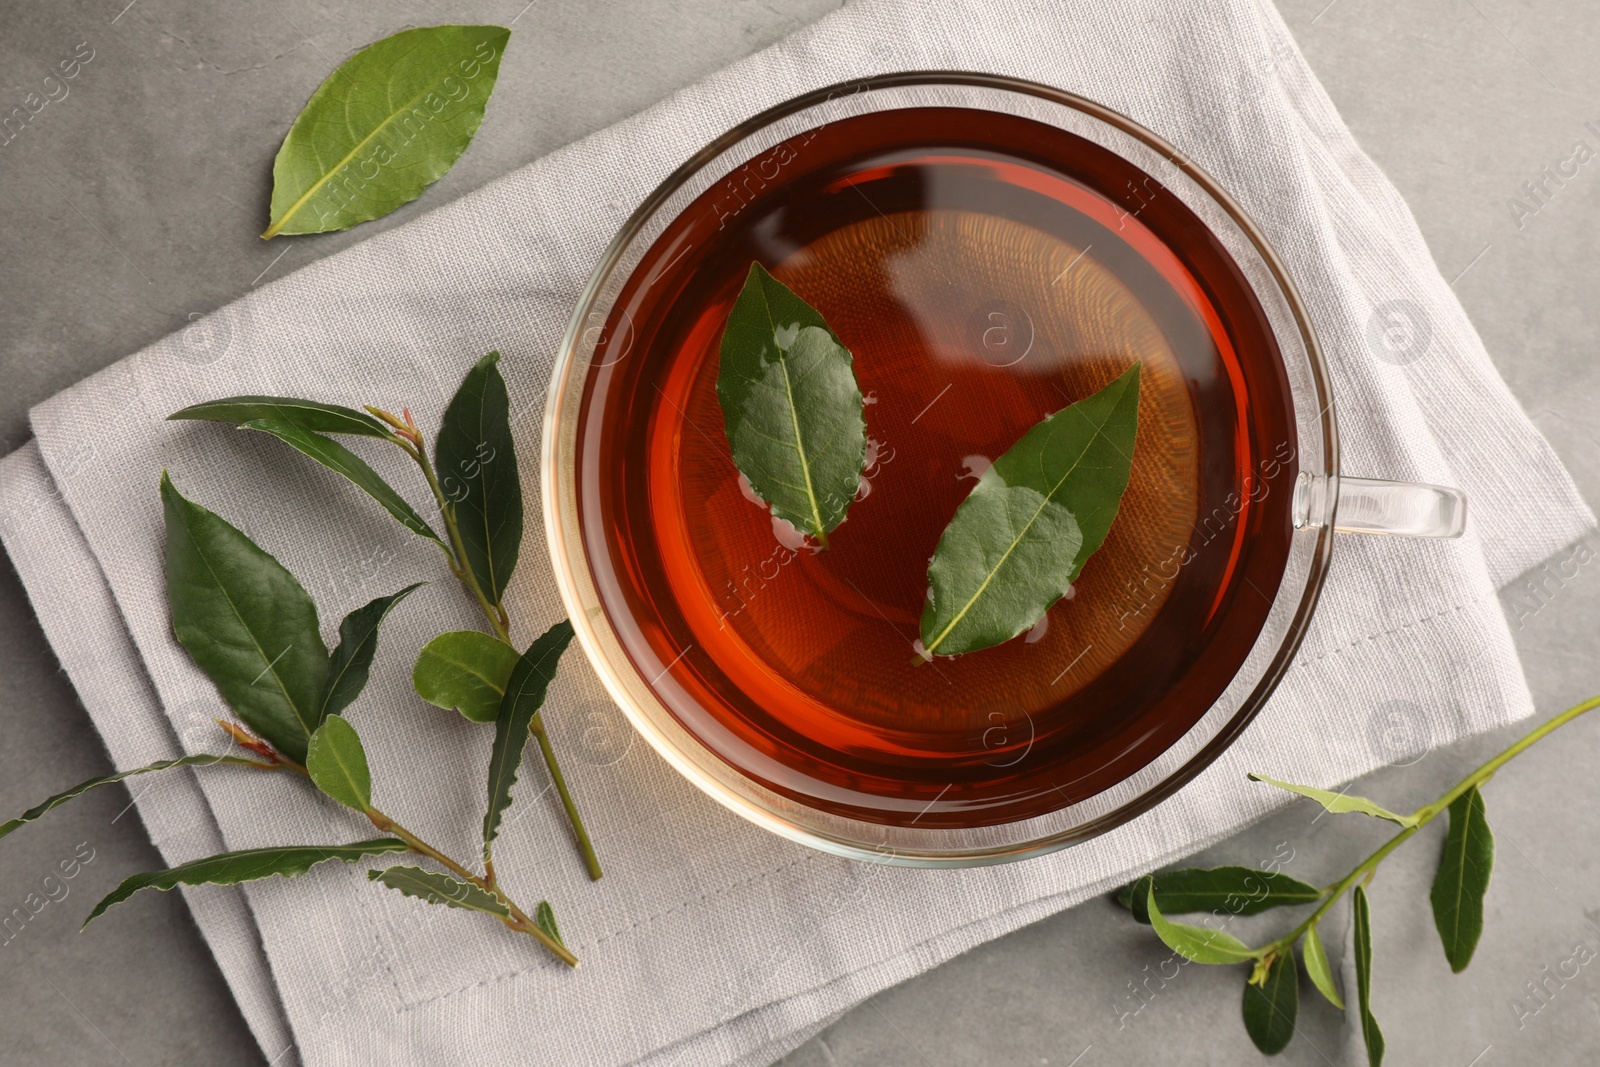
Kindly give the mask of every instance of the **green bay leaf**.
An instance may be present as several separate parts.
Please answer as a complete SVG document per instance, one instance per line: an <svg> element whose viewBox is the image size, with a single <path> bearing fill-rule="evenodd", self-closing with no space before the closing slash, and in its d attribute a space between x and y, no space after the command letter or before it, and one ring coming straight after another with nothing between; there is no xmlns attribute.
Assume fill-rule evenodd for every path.
<svg viewBox="0 0 1600 1067"><path fill-rule="evenodd" d="M1222 911L1235 915L1252 915L1276 907L1314 903L1323 897L1322 890L1283 874L1240 866L1223 866L1209 869L1189 868L1156 873L1152 876L1156 898L1164 914L1204 911ZM1134 918L1143 923L1149 923L1142 892L1136 892L1137 882L1118 891L1117 901L1132 911Z"/></svg>
<svg viewBox="0 0 1600 1067"><path fill-rule="evenodd" d="M1242 1007L1243 1020L1247 1032L1258 1049L1267 1055L1275 1055L1286 1047L1294 1035L1298 1004L1298 975L1293 951L1291 947L1273 960L1259 985L1248 980L1245 984Z"/></svg>
<svg viewBox="0 0 1600 1067"><path fill-rule="evenodd" d="M397 838L380 838L347 845L307 846L278 846L227 852L186 863L167 870L137 874L129 877L97 904L83 925L87 925L114 905L145 889L168 891L180 885L233 885L274 876L294 877L304 874L317 864L331 860L354 861L371 856L406 851L409 847Z"/></svg>
<svg viewBox="0 0 1600 1067"><path fill-rule="evenodd" d="M556 673L558 661L575 634L570 621L562 620L536 639L519 659L508 683L496 724L496 734L491 753L487 791L488 801L483 827L484 855L486 863L491 858L492 844L498 833L502 818L512 801L511 793L532 727Z"/></svg>
<svg viewBox="0 0 1600 1067"><path fill-rule="evenodd" d="M368 879L379 882L408 896L418 898L430 903L477 911L503 918L510 918L510 910L498 898L478 887L449 875L412 866L400 865L380 870L374 869L368 871Z"/></svg>
<svg viewBox="0 0 1600 1067"><path fill-rule="evenodd" d="M290 425L312 433L334 433L382 438L392 437L392 431L368 413L351 408L291 397L260 395L240 395L188 406L167 416L168 420L197 420L223 422L239 426L259 419Z"/></svg>
<svg viewBox="0 0 1600 1067"><path fill-rule="evenodd" d="M195 754L173 759L156 761L148 765L92 778L69 789L48 798L19 816L0 824L0 837L4 837L22 825L36 820L53 808L96 788L116 783L133 776L179 767L221 764L243 765L264 769L269 766L260 759L231 755Z"/></svg>
<svg viewBox="0 0 1600 1067"><path fill-rule="evenodd" d="M538 906L534 918L537 925L558 944L564 945L552 907L548 902L541 900Z"/></svg>
<svg viewBox="0 0 1600 1067"><path fill-rule="evenodd" d="M415 583L394 594L377 598L347 614L340 624L340 640L330 657L330 665L318 714L323 717L340 712L357 698L365 686L376 650L380 625L394 605L425 583Z"/></svg>
<svg viewBox="0 0 1600 1067"><path fill-rule="evenodd" d="M1332 814L1357 813L1393 822L1403 827L1415 826L1417 820L1415 815L1402 815L1391 811L1363 797L1280 781L1250 772L1247 777L1254 781L1259 781L1316 801Z"/></svg>
<svg viewBox="0 0 1600 1067"><path fill-rule="evenodd" d="M371 806L371 780L369 767L364 748L354 728L339 715L329 715L314 733L309 743L305 766L314 784L325 794L340 803L357 811L366 812Z"/></svg>
<svg viewBox="0 0 1600 1067"><path fill-rule="evenodd" d="M1130 477L1136 431L1141 364L1136 363L1106 387L1039 422L993 464L961 504L939 540L928 570L930 595L921 615L920 631L924 654L954 655L999 645L1030 629L1066 593L1089 557L1101 546L1117 514Z"/></svg>
<svg viewBox="0 0 1600 1067"><path fill-rule="evenodd" d="M367 463L335 439L278 420L259 419L242 422L241 428L270 434L343 477L368 494L406 528L443 546L444 542L414 508Z"/></svg>
<svg viewBox="0 0 1600 1067"><path fill-rule="evenodd" d="M292 574L241 531L207 509L184 498L164 471L161 482L166 528L166 583L175 636L243 721L281 753L303 764L309 739L320 722L323 695L329 670L329 654L320 635L315 604Z"/></svg>
<svg viewBox="0 0 1600 1067"><path fill-rule="evenodd" d="M1445 954L1453 972L1460 973L1469 964L1483 929L1484 903L1494 859L1494 840L1486 817L1483 796L1476 785L1448 806L1449 827L1439 866L1430 894L1432 909Z"/></svg>
<svg viewBox="0 0 1600 1067"><path fill-rule="evenodd" d="M410 29L378 41L351 56L320 85L292 125L274 162L270 224L262 236L338 231L381 216L414 199L450 169L469 144L482 121L510 30L487 25L449 25Z"/></svg>
<svg viewBox="0 0 1600 1067"><path fill-rule="evenodd" d="M859 489L866 449L864 402L850 353L838 340L816 310L755 262L729 315L721 341L717 391L733 461L758 496L769 504L772 514L826 545L827 535L841 523Z"/></svg>
<svg viewBox="0 0 1600 1067"><path fill-rule="evenodd" d="M1371 1010L1371 973L1372 955L1370 909L1367 896L1363 888L1359 884L1354 888L1352 897L1354 958L1356 974L1360 1024L1370 1067L1380 1067L1385 1053L1386 1043L1380 1027Z"/></svg>
<svg viewBox="0 0 1600 1067"><path fill-rule="evenodd" d="M1152 927L1163 942L1188 960L1204 964L1230 964L1256 961L1262 956L1261 950L1250 948L1232 935L1222 930L1172 922L1162 915L1147 877L1136 884L1136 891L1146 896L1146 908Z"/></svg>
<svg viewBox="0 0 1600 1067"><path fill-rule="evenodd" d="M414 689L427 702L446 709L454 709L473 722L494 722L498 716L508 681L520 658L514 648L481 631L453 631L436 636L424 646L414 666L412 678Z"/></svg>
<svg viewBox="0 0 1600 1067"><path fill-rule="evenodd" d="M1303 958L1308 976L1316 987L1330 1003L1342 1011L1345 1005L1334 981L1332 969L1327 956L1325 947L1316 926L1312 925L1307 931L1304 938Z"/></svg>
<svg viewBox="0 0 1600 1067"><path fill-rule="evenodd" d="M510 428L508 391L497 365L501 353L489 352L468 371L445 412L434 450L439 485L456 517L467 565L489 603L498 605L517 562L523 528L523 505L514 444Z"/></svg>

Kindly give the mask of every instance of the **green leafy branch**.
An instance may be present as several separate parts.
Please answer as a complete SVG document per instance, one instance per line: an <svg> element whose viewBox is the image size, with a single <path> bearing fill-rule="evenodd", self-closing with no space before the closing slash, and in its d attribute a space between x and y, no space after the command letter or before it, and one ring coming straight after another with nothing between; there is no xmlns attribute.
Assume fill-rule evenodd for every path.
<svg viewBox="0 0 1600 1067"><path fill-rule="evenodd" d="M1206 964L1251 964L1242 1007L1245 1028L1260 1051L1273 1055L1285 1048L1294 1034L1298 1005L1296 943L1310 981L1335 1008L1345 1010L1317 927L1344 894L1351 894L1358 1011L1370 1065L1378 1067L1384 1055L1384 1037L1371 1008L1371 908L1365 891L1382 861L1437 817L1448 812L1448 831L1429 899L1446 958L1455 974L1467 968L1482 932L1485 899L1493 863L1494 845L1481 788L1506 763L1555 730L1600 705L1596 696L1555 716L1467 775L1439 798L1409 814L1398 814L1366 799L1250 774L1251 778L1317 801L1330 813L1355 813L1395 823L1401 830L1335 883L1320 889L1284 875L1236 867L1174 870L1145 876L1119 892L1118 899L1140 921L1149 923L1164 943L1191 961ZM1215 914L1253 914L1270 908L1316 904L1313 912L1285 935L1253 949L1221 929L1172 922L1165 914L1211 910Z"/></svg>
<svg viewBox="0 0 1600 1067"><path fill-rule="evenodd" d="M269 396L236 396L190 406L172 414L169 419L215 421L270 434L353 483L411 532L434 543L444 555L447 566L485 616L493 635L461 630L438 635L421 652L413 670L413 686L424 700L446 709L455 708L473 722L495 722L519 655L510 635L511 622L502 597L517 564L524 518L507 388L498 368L499 352L489 352L468 371L444 413L431 458L422 433L406 407L399 416L372 405L363 410L296 398ZM365 461L330 435L374 438L399 448L417 467L434 500L445 532L443 537ZM529 725L571 825L577 845L592 880L603 876L598 857L568 786L540 714L535 712Z"/></svg>
<svg viewBox="0 0 1600 1067"><path fill-rule="evenodd" d="M183 496L164 472L160 486L166 530L165 569L174 634L244 725L219 720L219 725L247 754L192 754L88 780L0 825L0 838L77 796L128 777L175 768L225 765L304 776L324 794L363 815L384 837L347 845L292 845L228 852L127 879L92 911L88 922L143 889L169 890L179 885L232 884L274 876L297 877L319 863L410 851L444 868L393 867L369 872L371 880L434 903L490 914L513 931L532 937L570 966L578 959L563 945L548 901L528 912L509 897L496 878L492 851L529 737L538 738L595 878L600 874L539 716L560 658L574 636L570 622L559 621L520 654L509 644L509 625L501 598L515 565L523 518L504 388L492 353L473 367L447 411L433 458L451 475L438 478L408 414L399 433L365 412L290 398L241 397L188 409L173 417L221 419L277 437L361 486L408 529L441 545L454 573L478 599L496 632L462 631L430 642L412 675L424 698L496 725L489 771L481 875L437 849L373 804L371 774L360 737L342 713L356 701L367 684L383 621L421 582L373 600L345 616L333 651L323 643L316 605L297 578L237 527ZM448 543L360 458L326 434L350 434L392 440L418 461L436 492ZM461 677L477 682L478 690L463 696Z"/></svg>

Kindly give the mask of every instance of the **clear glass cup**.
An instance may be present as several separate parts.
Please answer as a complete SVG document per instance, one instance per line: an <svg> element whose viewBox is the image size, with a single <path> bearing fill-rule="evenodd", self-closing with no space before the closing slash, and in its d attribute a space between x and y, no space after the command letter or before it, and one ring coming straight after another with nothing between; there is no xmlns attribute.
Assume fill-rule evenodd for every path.
<svg viewBox="0 0 1600 1067"><path fill-rule="evenodd" d="M569 322L554 369L543 428L541 466L544 524L558 584L578 639L608 691L635 728L674 768L722 805L772 832L831 854L898 865L944 867L990 864L1043 854L1100 834L1151 808L1201 772L1244 730L1287 669L1313 614L1337 532L1449 538L1461 535L1465 517L1465 495L1447 487L1340 476L1334 404L1325 362L1301 300L1269 243L1229 195L1173 146L1119 113L1061 90L994 75L936 72L887 75L818 90L761 113L709 144L680 167L636 210L599 261ZM1277 341L1292 398L1299 468L1291 505L1294 530L1284 577L1253 646L1221 696L1184 735L1144 768L1094 796L1033 819L962 829L881 825L822 811L768 789L724 761L679 723L623 648L598 594L578 524L577 422L583 387L618 293L653 242L686 207L736 169L787 140L844 117L879 111L930 106L974 108L1030 118L1094 141L1154 177L1208 226L1248 281Z"/></svg>

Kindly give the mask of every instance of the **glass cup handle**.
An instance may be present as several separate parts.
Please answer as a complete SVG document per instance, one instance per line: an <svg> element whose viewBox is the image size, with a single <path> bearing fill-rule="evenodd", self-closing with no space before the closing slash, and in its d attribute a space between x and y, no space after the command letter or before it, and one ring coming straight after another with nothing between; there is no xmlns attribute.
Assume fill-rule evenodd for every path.
<svg viewBox="0 0 1600 1067"><path fill-rule="evenodd" d="M1436 485L1341 476L1336 478L1302 472L1295 488L1294 523L1296 528L1332 525L1336 531L1344 532L1436 538L1457 538L1464 532L1467 500L1460 489Z"/></svg>

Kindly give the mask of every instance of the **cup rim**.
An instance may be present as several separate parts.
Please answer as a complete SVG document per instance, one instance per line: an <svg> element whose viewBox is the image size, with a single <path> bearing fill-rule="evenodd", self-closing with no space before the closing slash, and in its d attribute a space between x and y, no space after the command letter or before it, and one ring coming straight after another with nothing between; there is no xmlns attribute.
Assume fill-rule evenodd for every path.
<svg viewBox="0 0 1600 1067"><path fill-rule="evenodd" d="M1048 854L1090 839L1134 819L1164 801L1210 766L1238 737L1262 709L1294 660L1315 610L1330 567L1333 541L1332 501L1337 499L1338 433L1331 377L1306 306L1278 254L1256 223L1217 181L1168 141L1124 114L1076 93L1021 78L973 71L922 70L873 75L820 87L760 111L716 137L675 168L629 215L591 270L563 334L551 372L541 432L541 499L546 539L559 592L581 646L612 700L656 752L696 787L734 813L785 838L830 854L891 865L921 867L965 867L989 865ZM1319 413L1322 475L1327 481L1327 514L1306 523L1316 531L1302 589L1279 644L1258 679L1230 718L1197 750L1157 782L1110 811L1062 831L1014 844L946 848L873 846L799 825L710 774L650 719L612 668L578 588L570 561L577 556L588 567L584 545L570 545L562 515L560 414L570 389L582 389L582 376L571 375L592 306L623 255L665 202L712 161L747 138L782 119L845 94L915 87L966 86L1032 96L1084 113L1159 152L1222 209L1252 247L1285 302L1302 346ZM754 790L766 790L735 768L732 773Z"/></svg>

